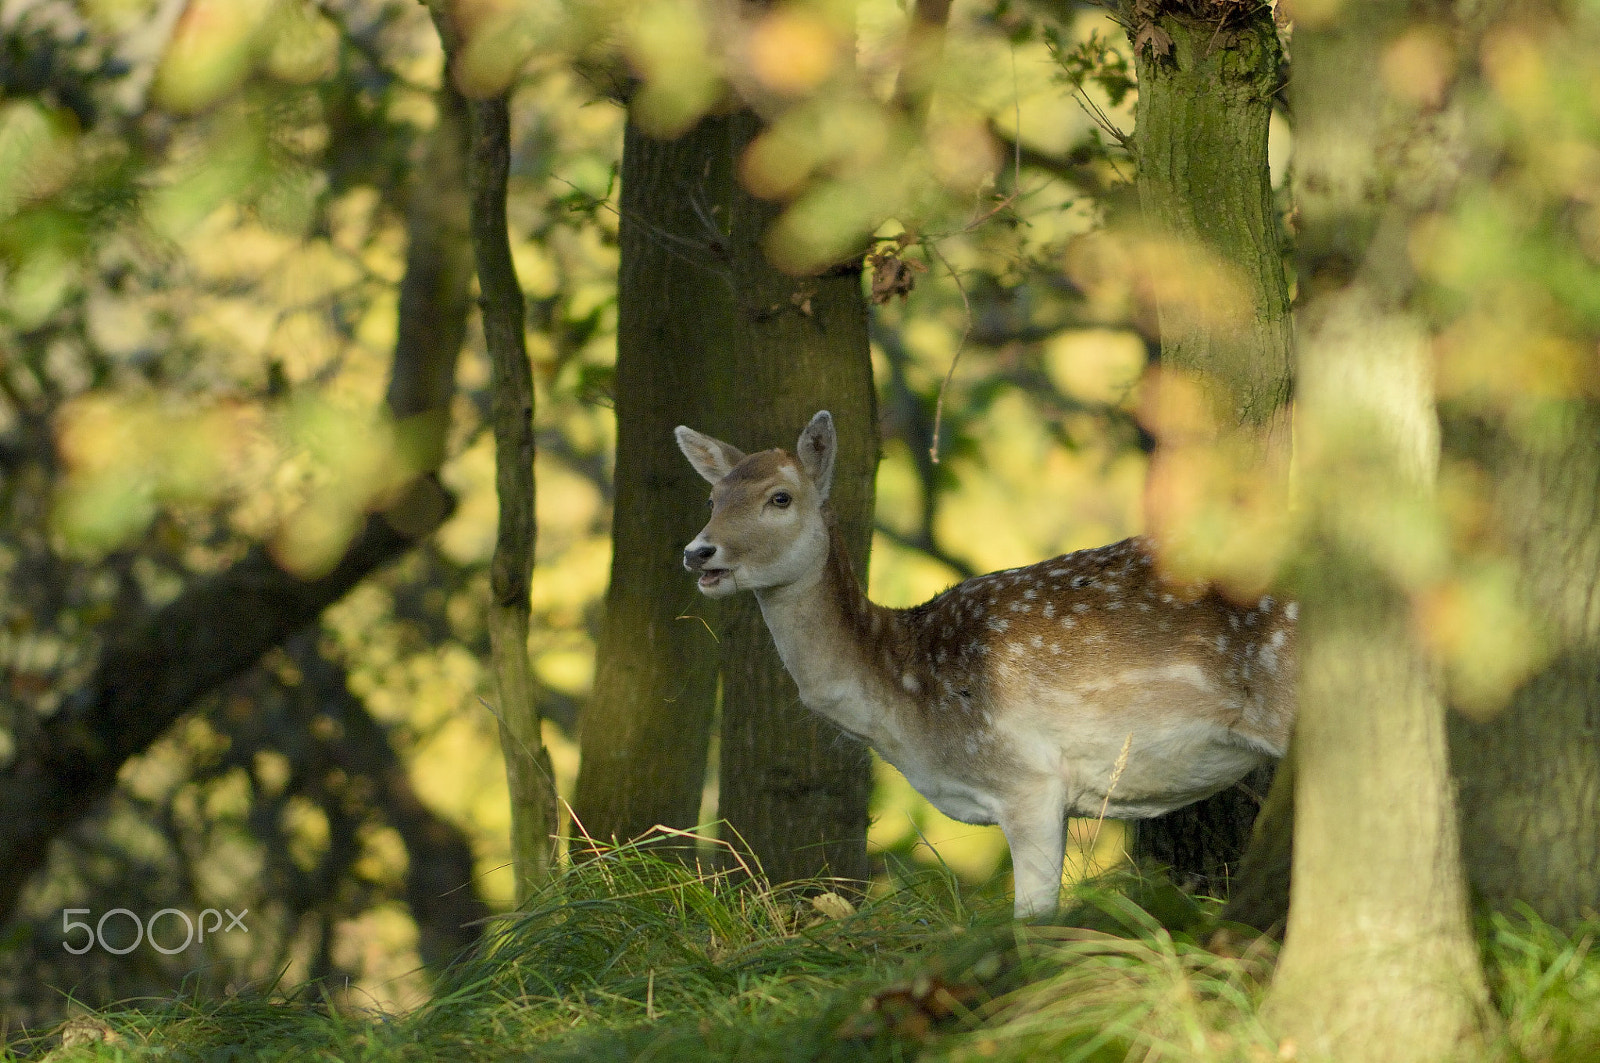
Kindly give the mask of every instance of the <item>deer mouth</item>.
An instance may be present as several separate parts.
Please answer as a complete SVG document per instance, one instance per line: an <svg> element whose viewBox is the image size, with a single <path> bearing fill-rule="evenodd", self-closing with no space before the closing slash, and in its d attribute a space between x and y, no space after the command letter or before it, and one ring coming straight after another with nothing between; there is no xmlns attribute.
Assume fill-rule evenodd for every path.
<svg viewBox="0 0 1600 1063"><path fill-rule="evenodd" d="M723 568L707 568L700 571L697 583L702 590L710 589L718 586L726 575L727 576L731 570Z"/></svg>

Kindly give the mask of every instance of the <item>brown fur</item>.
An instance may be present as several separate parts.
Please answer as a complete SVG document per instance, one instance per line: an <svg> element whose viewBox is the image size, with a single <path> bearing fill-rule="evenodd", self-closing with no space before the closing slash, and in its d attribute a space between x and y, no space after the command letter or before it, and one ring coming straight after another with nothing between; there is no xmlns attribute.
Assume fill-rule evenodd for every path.
<svg viewBox="0 0 1600 1063"><path fill-rule="evenodd" d="M918 607L892 610L870 602L859 584L827 501L836 442L830 417L821 412L800 436L800 460L777 448L751 455L688 429L679 429L679 445L712 486L713 517L684 553L707 595L754 590L775 643L808 706L871 744L938 807L967 822L999 822L1013 848L1019 916L1053 906L1060 873L1065 814L1148 817L1208 795L1286 749L1294 712L1294 605L1267 598L1242 606L1207 588L1177 584L1162 577L1147 541L1136 538L966 580Z"/></svg>

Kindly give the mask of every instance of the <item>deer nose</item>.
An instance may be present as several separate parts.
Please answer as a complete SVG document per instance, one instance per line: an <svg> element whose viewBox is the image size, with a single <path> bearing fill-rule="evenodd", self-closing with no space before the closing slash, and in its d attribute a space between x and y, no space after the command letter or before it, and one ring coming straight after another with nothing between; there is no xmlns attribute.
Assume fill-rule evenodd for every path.
<svg viewBox="0 0 1600 1063"><path fill-rule="evenodd" d="M686 568L695 568L710 560L717 553L717 547L713 545L705 545L697 546L692 544L684 550L684 563Z"/></svg>

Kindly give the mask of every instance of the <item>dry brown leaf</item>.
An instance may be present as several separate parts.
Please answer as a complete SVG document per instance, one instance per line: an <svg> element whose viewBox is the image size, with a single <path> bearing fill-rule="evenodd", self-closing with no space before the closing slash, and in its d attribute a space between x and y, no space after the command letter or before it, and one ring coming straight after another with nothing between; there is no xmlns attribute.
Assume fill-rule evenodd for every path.
<svg viewBox="0 0 1600 1063"><path fill-rule="evenodd" d="M1170 56L1173 52L1174 44L1172 37L1164 29L1152 22L1145 22L1140 27L1135 38L1135 51L1149 50L1149 54L1157 58Z"/></svg>

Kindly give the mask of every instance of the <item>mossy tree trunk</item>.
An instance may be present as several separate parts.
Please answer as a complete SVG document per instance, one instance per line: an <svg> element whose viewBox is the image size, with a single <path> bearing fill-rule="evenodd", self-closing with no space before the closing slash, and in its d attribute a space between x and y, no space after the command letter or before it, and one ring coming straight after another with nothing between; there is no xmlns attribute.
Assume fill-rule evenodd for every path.
<svg viewBox="0 0 1600 1063"><path fill-rule="evenodd" d="M830 409L840 436L831 501L860 579L865 583L879 448L865 300L859 259L842 264L820 276L793 278L768 263L762 241L779 208L736 188L729 205L726 237L736 316L726 419L715 434L748 449L779 445L791 450L800 431L817 410ZM804 707L773 646L753 596L742 595L728 601L722 633L723 690L719 813L776 883L826 874L864 882L868 871L865 844L871 776L868 750ZM760 130L756 116L746 111L732 118L728 149L736 158Z"/></svg>
<svg viewBox="0 0 1600 1063"><path fill-rule="evenodd" d="M473 260L478 281L480 313L491 370L491 420L496 446L496 488L499 510L496 545L490 568L490 598L487 618L498 723L507 776L511 816L511 851L518 905L549 880L558 850L559 824L553 772L543 740L528 650L536 531L532 375L525 340L525 301L512 257L506 217L510 155L510 86L469 97L470 145L466 175ZM450 0L426 0L446 55L445 77L459 84L459 56L471 46L466 34L472 14Z"/></svg>
<svg viewBox="0 0 1600 1063"><path fill-rule="evenodd" d="M1143 228L1166 247L1190 249L1171 258L1160 268L1224 277L1221 302L1194 298L1201 276L1172 276L1156 284L1161 370L1180 374L1199 386L1217 434L1240 446L1232 452L1267 459L1261 468L1280 471L1288 456L1287 405L1291 392L1292 328L1282 249L1268 166L1268 132L1273 95L1281 85L1281 52L1269 8L1242 13L1232 5L1210 17L1195 17L1195 5L1148 14L1143 5L1127 8L1139 89L1134 140ZM1251 825L1273 776L1267 767L1209 799L1135 826L1132 852L1136 859L1167 865L1185 887L1224 896L1250 838ZM1158 448L1152 474L1152 499L1167 455ZM1151 530L1165 534L1158 506L1152 505ZM1195 442L1221 453L1213 438Z"/></svg>
<svg viewBox="0 0 1600 1063"><path fill-rule="evenodd" d="M681 568L681 550L706 521L706 488L673 444L672 427L686 423L750 450L792 443L816 409L833 410L842 440L833 498L845 532L864 574L877 448L865 305L858 263L814 279L788 277L766 262L762 240L778 209L747 194L736 181L738 161L760 127L754 114L708 116L677 141L659 141L630 124L624 147L617 409L618 445L613 567L594 696L585 712L575 815L597 840L635 838L656 824L689 828L699 811L719 669L723 683L719 818L728 821L727 841L742 842L776 882L828 873L861 880L866 875L865 834L870 772L866 751L800 705L752 597L715 602L702 598Z"/></svg>
<svg viewBox="0 0 1600 1063"><path fill-rule="evenodd" d="M553 772L543 740L528 651L532 576L536 536L532 376L524 339L525 304L511 256L506 211L510 142L508 94L470 102L472 141L468 178L471 201L471 228L484 332L491 365L491 412L496 448L496 482L499 513L496 546L491 564L488 620L500 735L511 805L511 845L517 903L521 905L550 878L556 852L558 821Z"/></svg>
<svg viewBox="0 0 1600 1063"><path fill-rule="evenodd" d="M1293 875L1286 941L1267 1001L1268 1019L1312 1057L1413 1063L1457 1057L1478 1038L1488 996L1470 926L1438 671L1411 615L1404 553L1393 548L1393 530L1405 516L1429 508L1439 446L1427 332L1411 309L1405 237L1412 217L1449 183L1434 154L1416 154L1437 130L1424 123L1415 105L1389 96L1378 65L1387 47L1409 25L1410 9L1388 0L1353 0L1327 21L1302 27L1296 35L1297 200L1300 211L1299 429L1308 531L1301 582L1300 701L1296 740Z"/></svg>
<svg viewBox="0 0 1600 1063"><path fill-rule="evenodd" d="M717 384L731 375L735 322L727 256L713 218L724 217L734 181L728 118L711 116L675 141L656 140L630 121L624 135L621 192L618 352L615 397L617 440L612 565L593 696L584 710L574 816L599 841L634 839L658 824L677 829L694 828L700 809L717 691L719 604L701 597L681 565L681 551L707 520L707 488L674 443L673 428L681 423L707 431L717 428Z"/></svg>

